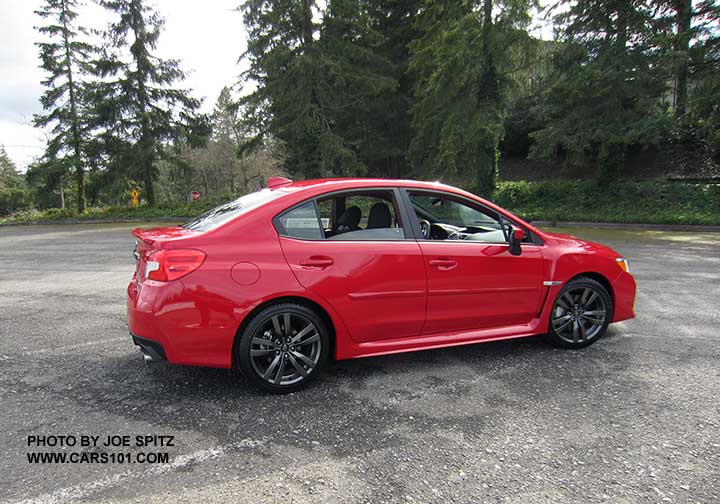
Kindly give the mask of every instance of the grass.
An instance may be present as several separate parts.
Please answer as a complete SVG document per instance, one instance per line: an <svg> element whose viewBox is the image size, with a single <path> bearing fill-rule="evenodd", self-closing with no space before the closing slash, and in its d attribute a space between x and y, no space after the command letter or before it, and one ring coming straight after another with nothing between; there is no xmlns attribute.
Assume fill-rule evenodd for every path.
<svg viewBox="0 0 720 504"><path fill-rule="evenodd" d="M620 223L706 225L720 225L720 185L672 182L663 180L621 181L603 186L594 181L556 181L528 182L500 181L492 200L527 220ZM89 208L82 215L71 209L30 210L18 212L6 217L0 217L0 223L70 222L140 220L151 220L161 218L176 218L180 221L198 215L224 201L209 198L197 202L159 205L155 207L143 205L136 207L107 207Z"/></svg>

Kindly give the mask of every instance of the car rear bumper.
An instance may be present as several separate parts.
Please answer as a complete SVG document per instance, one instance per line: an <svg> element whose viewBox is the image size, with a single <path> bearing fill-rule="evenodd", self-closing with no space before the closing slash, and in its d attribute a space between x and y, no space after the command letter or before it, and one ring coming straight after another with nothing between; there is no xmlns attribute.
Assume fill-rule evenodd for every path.
<svg viewBox="0 0 720 504"><path fill-rule="evenodd" d="M146 361L151 362L167 360L172 360L172 351L154 314L155 296L148 292L141 293L141 289L146 289L151 286L138 286L137 282L133 279L127 287L127 319L129 332L135 345L139 346Z"/></svg>
<svg viewBox="0 0 720 504"><path fill-rule="evenodd" d="M155 361L158 357L174 364L229 368L232 364L232 344L239 322L234 317L234 307L229 302L220 306L226 309L221 313L210 309L207 299L212 295L206 291L195 292L185 287L181 281L176 281L163 283L147 280L140 285L134 278L127 287L127 317L128 329L148 361Z"/></svg>
<svg viewBox="0 0 720 504"><path fill-rule="evenodd" d="M145 362L158 362L167 360L164 348L159 342L145 338L139 337L129 332L135 345L139 346L144 358Z"/></svg>

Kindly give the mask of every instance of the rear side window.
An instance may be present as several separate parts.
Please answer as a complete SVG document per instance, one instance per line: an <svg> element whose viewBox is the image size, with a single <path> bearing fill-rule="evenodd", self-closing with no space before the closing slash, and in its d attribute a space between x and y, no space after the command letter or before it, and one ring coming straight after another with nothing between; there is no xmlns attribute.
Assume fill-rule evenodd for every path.
<svg viewBox="0 0 720 504"><path fill-rule="evenodd" d="M182 225L184 228L200 232L209 231L221 225L250 210L258 207L284 194L279 191L272 191L268 189L263 189L259 191L247 194L237 199L219 206Z"/></svg>
<svg viewBox="0 0 720 504"><path fill-rule="evenodd" d="M281 229L279 229L280 234L291 237L305 239L322 239L323 236L314 203L311 201L294 208L278 217L277 221Z"/></svg>

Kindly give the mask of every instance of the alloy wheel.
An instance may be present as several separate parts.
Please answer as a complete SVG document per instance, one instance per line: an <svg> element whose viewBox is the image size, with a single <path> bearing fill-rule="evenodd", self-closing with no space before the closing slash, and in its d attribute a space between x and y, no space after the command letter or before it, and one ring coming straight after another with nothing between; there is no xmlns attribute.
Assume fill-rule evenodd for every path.
<svg viewBox="0 0 720 504"><path fill-rule="evenodd" d="M295 384L305 379L318 365L322 352L322 340L316 326L306 317L297 313L285 312L271 316L261 323L257 331L253 334L250 344L250 360L253 368L258 377L270 384L282 386Z"/></svg>
<svg viewBox="0 0 720 504"><path fill-rule="evenodd" d="M552 313L551 325L556 335L565 342L576 344L586 342L593 339L602 332L608 315L608 309L604 296L594 289L586 286L578 286L565 291L555 302Z"/></svg>

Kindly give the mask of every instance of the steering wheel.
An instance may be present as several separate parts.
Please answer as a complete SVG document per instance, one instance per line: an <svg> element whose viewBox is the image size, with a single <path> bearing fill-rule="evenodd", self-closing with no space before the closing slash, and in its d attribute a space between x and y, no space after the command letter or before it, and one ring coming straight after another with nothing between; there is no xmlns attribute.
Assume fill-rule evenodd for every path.
<svg viewBox="0 0 720 504"><path fill-rule="evenodd" d="M424 219L418 219L421 228L421 232L424 239L430 239L430 235L431 225L429 221Z"/></svg>

